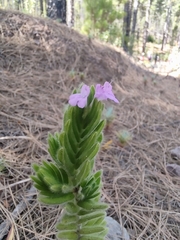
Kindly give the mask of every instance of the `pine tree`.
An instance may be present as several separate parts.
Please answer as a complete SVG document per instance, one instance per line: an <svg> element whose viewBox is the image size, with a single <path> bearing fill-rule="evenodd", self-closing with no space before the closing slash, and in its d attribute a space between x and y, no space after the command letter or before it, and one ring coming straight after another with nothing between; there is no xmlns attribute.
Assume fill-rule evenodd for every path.
<svg viewBox="0 0 180 240"><path fill-rule="evenodd" d="M104 32L110 29L115 21L121 18L122 18L122 14L117 11L115 6L114 5L112 0L84 0L86 11L85 22L83 28L84 32L88 33L90 35L97 37Z"/></svg>

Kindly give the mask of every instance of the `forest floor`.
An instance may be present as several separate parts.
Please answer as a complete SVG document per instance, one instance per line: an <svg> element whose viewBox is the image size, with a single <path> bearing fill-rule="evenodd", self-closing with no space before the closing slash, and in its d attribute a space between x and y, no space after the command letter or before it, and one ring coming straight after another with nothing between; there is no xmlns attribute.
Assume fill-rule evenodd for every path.
<svg viewBox="0 0 180 240"><path fill-rule="evenodd" d="M1 163L0 182L0 226L6 219L13 223L15 231L15 239L44 240L55 239L55 223L61 210L56 207L47 207L37 202L35 195L24 211L14 220L12 212L27 195L32 183L29 178L32 173L31 164L35 162L39 163L44 159L50 159L47 150L47 135L61 130L63 114L70 93L83 82L89 85L108 81L112 81L114 92L120 103L106 102L106 108L113 106L115 116L111 126L104 133L104 142L100 152L96 159L96 169L103 169L103 188L102 197L109 205L108 215L112 217L125 227L133 240L150 240L175 240L180 239L180 178L176 176L170 176L166 168L167 163L179 163L171 158L170 150L180 145L180 79L166 75L161 75L138 65L121 51L97 41L93 41L66 27L51 20L36 18L18 13L4 11L0 10L0 146L0 159ZM122 130L128 130L133 137L124 148L119 146L117 133Z"/></svg>

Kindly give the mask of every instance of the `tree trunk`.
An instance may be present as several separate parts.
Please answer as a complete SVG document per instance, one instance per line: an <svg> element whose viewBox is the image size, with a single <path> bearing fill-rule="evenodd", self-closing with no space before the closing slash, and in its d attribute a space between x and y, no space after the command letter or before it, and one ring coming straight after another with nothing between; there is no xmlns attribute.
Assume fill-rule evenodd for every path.
<svg viewBox="0 0 180 240"><path fill-rule="evenodd" d="M75 24L78 29L81 29L84 23L85 18L84 17L84 11L83 0L78 0L78 4L77 6L78 8L76 12L75 20Z"/></svg>
<svg viewBox="0 0 180 240"><path fill-rule="evenodd" d="M135 33L137 20L138 8L139 4L139 0L134 0L133 9L133 16L132 29L132 33L134 36Z"/></svg>
<svg viewBox="0 0 180 240"><path fill-rule="evenodd" d="M130 45L129 50L131 56L133 53L134 44L135 40L135 34L136 28L137 18L138 10L139 0L134 0L133 3L133 7L132 22L132 27L131 32Z"/></svg>
<svg viewBox="0 0 180 240"><path fill-rule="evenodd" d="M73 27L74 25L74 0L68 0L67 5L67 10L68 14L67 15L67 24L69 27Z"/></svg>
<svg viewBox="0 0 180 240"><path fill-rule="evenodd" d="M15 3L15 9L19 11L20 9L21 1L20 0L16 0Z"/></svg>
<svg viewBox="0 0 180 240"><path fill-rule="evenodd" d="M148 33L149 31L149 20L150 14L151 0L149 0L147 1L146 12L146 17L144 27L143 42L142 52L145 53L146 46Z"/></svg>
<svg viewBox="0 0 180 240"><path fill-rule="evenodd" d="M125 16L123 22L124 38L123 43L123 47L124 51L128 52L129 49L128 48L129 39L130 35L130 30L132 10L132 4L131 0L129 0L124 4L124 8Z"/></svg>
<svg viewBox="0 0 180 240"><path fill-rule="evenodd" d="M66 0L57 0L56 2L57 14L57 18L60 19L60 20L62 23L66 23Z"/></svg>
<svg viewBox="0 0 180 240"><path fill-rule="evenodd" d="M171 10L171 8L170 3L171 5L170 1L167 8L167 12L166 19L164 25L164 26L163 36L161 49L163 52L164 46L167 42L168 32L170 20Z"/></svg>
<svg viewBox="0 0 180 240"><path fill-rule="evenodd" d="M71 8L71 14L72 18L71 19L72 27L74 27L74 11L75 13L74 8L74 0L70 0L72 1Z"/></svg>
<svg viewBox="0 0 180 240"><path fill-rule="evenodd" d="M43 15L44 11L43 4L43 0L40 0L40 14Z"/></svg>
<svg viewBox="0 0 180 240"><path fill-rule="evenodd" d="M79 8L80 16L80 20L81 26L83 23L85 18L84 15L84 11L83 0L79 0Z"/></svg>
<svg viewBox="0 0 180 240"><path fill-rule="evenodd" d="M66 24L66 0L48 0L47 16L53 19L60 19L61 22Z"/></svg>

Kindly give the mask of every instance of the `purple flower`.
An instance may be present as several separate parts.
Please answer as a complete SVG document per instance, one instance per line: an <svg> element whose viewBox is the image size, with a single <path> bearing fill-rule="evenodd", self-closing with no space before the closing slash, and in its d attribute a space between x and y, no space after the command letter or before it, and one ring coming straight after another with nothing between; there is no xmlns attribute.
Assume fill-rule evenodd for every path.
<svg viewBox="0 0 180 240"><path fill-rule="evenodd" d="M87 102L87 98L89 95L90 91L90 87L86 85L83 85L81 89L81 92L80 93L72 94L69 98L69 104L72 106L76 106L76 105L80 108L84 108L86 106Z"/></svg>
<svg viewBox="0 0 180 240"><path fill-rule="evenodd" d="M109 82L105 82L103 86L99 84L96 85L95 98L96 98L101 101L104 100L110 99L117 103L119 103L119 102L114 95L112 91L112 87L110 83Z"/></svg>

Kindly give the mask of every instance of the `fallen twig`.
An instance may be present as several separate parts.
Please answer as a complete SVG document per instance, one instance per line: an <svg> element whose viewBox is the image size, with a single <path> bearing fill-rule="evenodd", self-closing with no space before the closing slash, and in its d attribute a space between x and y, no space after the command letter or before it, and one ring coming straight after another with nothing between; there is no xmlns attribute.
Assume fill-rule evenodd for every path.
<svg viewBox="0 0 180 240"><path fill-rule="evenodd" d="M31 201L34 195L36 194L36 190L34 186L32 186L29 190L27 194L27 197L22 200L16 207L11 214L14 221L15 220L16 220L23 210L24 211L27 207L27 203ZM10 219L6 219L3 223L0 224L0 240L3 240L4 236L6 236L8 233L9 229L11 225L11 223Z"/></svg>
<svg viewBox="0 0 180 240"><path fill-rule="evenodd" d="M4 137L0 137L0 140L4 140L15 139L29 139L29 140L32 138L25 136L6 136Z"/></svg>
<svg viewBox="0 0 180 240"><path fill-rule="evenodd" d="M25 179L14 183L7 186L0 187L0 191L6 189L10 187L12 187L19 184L30 181L32 179L29 178L27 179Z"/></svg>

